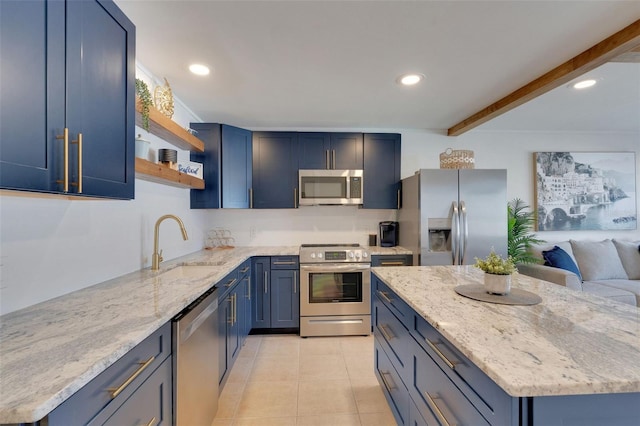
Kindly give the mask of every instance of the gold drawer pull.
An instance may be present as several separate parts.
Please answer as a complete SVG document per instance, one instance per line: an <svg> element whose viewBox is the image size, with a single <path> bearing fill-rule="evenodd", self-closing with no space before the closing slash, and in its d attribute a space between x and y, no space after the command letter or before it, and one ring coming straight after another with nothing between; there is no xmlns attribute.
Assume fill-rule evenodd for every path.
<svg viewBox="0 0 640 426"><path fill-rule="evenodd" d="M276 265L294 265L297 263L294 261L274 261L273 264Z"/></svg>
<svg viewBox="0 0 640 426"><path fill-rule="evenodd" d="M64 193L69 192L69 133L68 128L65 127L62 135L56 135L56 140L63 140L63 180L57 180L56 183L63 184L63 189Z"/></svg>
<svg viewBox="0 0 640 426"><path fill-rule="evenodd" d="M152 426L157 423L156 417L153 417L147 424L146 422L146 426Z"/></svg>
<svg viewBox="0 0 640 426"><path fill-rule="evenodd" d="M147 361L143 362L139 362L140 366L126 381L116 388L108 388L107 391L109 391L112 399L115 398L134 380L154 361L155 357L151 356Z"/></svg>
<svg viewBox="0 0 640 426"><path fill-rule="evenodd" d="M380 325L380 327L379 328L385 339L385 340L389 341L393 339L396 336L394 335L390 335L388 331L387 332L387 327L384 325Z"/></svg>
<svg viewBox="0 0 640 426"><path fill-rule="evenodd" d="M225 283L225 287L227 287L227 288L232 286L237 280L237 278L235 278L231 280L226 284Z"/></svg>
<svg viewBox="0 0 640 426"><path fill-rule="evenodd" d="M430 393L424 392L426 399L427 403L432 411L435 413L438 418L438 420L442 425L449 426L455 426L458 424L456 423L450 423L446 418L440 409L435 402L433 397L432 397L428 394Z"/></svg>
<svg viewBox="0 0 640 426"><path fill-rule="evenodd" d="M391 391L394 389L396 389L395 383L394 382L392 386L390 386L386 378L387 375L391 375L390 374L389 372L380 372L380 376L382 379L384 383L386 388L390 391Z"/></svg>
<svg viewBox="0 0 640 426"><path fill-rule="evenodd" d="M455 367L454 363L449 360L437 347L436 344L435 344L428 339L425 339L426 343L428 344L430 348L432 348L441 359L446 363L449 368L454 369L455 369Z"/></svg>
<svg viewBox="0 0 640 426"><path fill-rule="evenodd" d="M405 263L402 261L382 261L381 264L381 266L405 266Z"/></svg>
<svg viewBox="0 0 640 426"><path fill-rule="evenodd" d="M391 299L387 296L385 292L378 290L378 295L382 298L388 303L393 303Z"/></svg>
<svg viewBox="0 0 640 426"><path fill-rule="evenodd" d="M246 273L250 268L248 267L246 267L240 271L242 273Z"/></svg>

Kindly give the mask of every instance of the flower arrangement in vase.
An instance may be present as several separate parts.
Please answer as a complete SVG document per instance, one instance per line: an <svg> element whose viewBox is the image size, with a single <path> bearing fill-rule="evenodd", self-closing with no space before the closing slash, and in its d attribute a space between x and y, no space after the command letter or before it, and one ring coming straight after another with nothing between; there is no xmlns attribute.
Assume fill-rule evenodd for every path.
<svg viewBox="0 0 640 426"><path fill-rule="evenodd" d="M488 293L502 295L509 294L511 287L511 276L517 269L513 260L511 257L503 258L492 250L488 256L484 259L480 259L476 258L476 262L474 266L485 272L484 279L484 284Z"/></svg>

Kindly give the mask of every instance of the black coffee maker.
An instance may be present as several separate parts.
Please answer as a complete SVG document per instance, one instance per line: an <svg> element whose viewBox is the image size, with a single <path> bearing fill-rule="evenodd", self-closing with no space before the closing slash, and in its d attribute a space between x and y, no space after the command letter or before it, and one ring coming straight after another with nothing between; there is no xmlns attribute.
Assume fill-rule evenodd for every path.
<svg viewBox="0 0 640 426"><path fill-rule="evenodd" d="M379 223L379 238L381 247L393 247L398 245L399 226L398 222L392 221L384 221Z"/></svg>

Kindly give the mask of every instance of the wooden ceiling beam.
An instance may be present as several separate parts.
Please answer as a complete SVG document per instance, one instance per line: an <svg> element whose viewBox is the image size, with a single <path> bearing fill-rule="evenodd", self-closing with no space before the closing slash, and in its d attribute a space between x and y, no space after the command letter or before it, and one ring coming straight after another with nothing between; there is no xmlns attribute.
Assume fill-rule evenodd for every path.
<svg viewBox="0 0 640 426"><path fill-rule="evenodd" d="M562 85L587 72L638 46L640 42L640 19L583 52L527 84L448 129L448 136L457 136L470 130L551 90Z"/></svg>

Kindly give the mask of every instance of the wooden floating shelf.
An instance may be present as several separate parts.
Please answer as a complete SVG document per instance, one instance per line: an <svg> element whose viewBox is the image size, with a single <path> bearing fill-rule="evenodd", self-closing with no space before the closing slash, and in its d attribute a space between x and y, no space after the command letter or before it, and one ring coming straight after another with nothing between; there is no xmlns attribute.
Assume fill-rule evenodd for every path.
<svg viewBox="0 0 640 426"><path fill-rule="evenodd" d="M136 177L142 179L157 183L160 183L182 188L200 189L204 189L205 185L204 180L195 177L172 169L167 166L161 164L157 164L137 157L135 159L135 165Z"/></svg>
<svg viewBox="0 0 640 426"><path fill-rule="evenodd" d="M204 152L204 142L193 135L169 118L164 115L154 107L150 105L149 120L149 132L182 149L201 152ZM136 96L136 125L142 127L142 108L140 100Z"/></svg>

